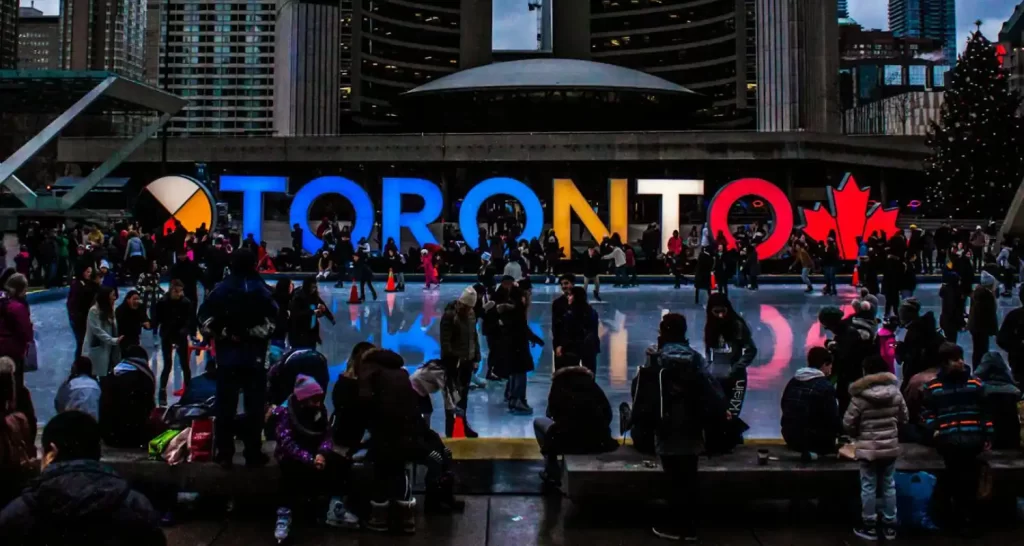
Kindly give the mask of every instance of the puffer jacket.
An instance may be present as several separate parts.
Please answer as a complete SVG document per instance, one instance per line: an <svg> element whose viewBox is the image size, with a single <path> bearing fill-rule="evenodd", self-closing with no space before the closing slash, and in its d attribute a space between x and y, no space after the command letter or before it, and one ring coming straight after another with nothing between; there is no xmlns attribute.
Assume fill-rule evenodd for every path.
<svg viewBox="0 0 1024 546"><path fill-rule="evenodd" d="M1021 401L1021 392L1015 383L1013 374L1000 353L994 351L984 354L975 375L984 382L984 401L987 412L993 423L993 434L992 443L994 449L1020 449L1020 421L1016 404Z"/></svg>
<svg viewBox="0 0 1024 546"><path fill-rule="evenodd" d="M856 455L858 460L874 461L899 458L900 452L898 426L909 421L907 405L899 390L899 382L895 375L889 373L869 374L850 385L851 402L843 419L843 426L846 432L856 438Z"/></svg>

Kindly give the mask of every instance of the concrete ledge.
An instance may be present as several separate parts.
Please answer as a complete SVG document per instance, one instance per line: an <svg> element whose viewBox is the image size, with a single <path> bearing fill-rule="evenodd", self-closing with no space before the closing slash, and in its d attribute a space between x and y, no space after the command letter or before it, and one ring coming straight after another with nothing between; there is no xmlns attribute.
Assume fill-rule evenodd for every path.
<svg viewBox="0 0 1024 546"><path fill-rule="evenodd" d="M845 460L824 460L808 463L801 462L798 454L781 447L769 448L770 456L778 458L761 467L757 463L757 451L764 446L742 445L730 454L709 458L700 458L700 497L759 499L787 499L843 497L852 498L859 485L859 462ZM565 456L564 492L576 503L658 499L663 497L665 484L663 472L657 457L643 455L629 447L621 447L617 451L601 455ZM1017 493L1024 484L1024 462L1019 451L987 453L983 457L992 468L998 491ZM923 471L941 474L944 469L943 461L932 448L908 444L903 446L903 454L897 463L897 470L910 472Z"/></svg>

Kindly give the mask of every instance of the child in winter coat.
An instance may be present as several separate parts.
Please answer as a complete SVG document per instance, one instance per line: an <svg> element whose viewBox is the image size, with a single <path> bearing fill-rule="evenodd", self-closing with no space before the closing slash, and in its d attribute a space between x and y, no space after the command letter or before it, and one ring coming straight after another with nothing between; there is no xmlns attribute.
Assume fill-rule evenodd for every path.
<svg viewBox="0 0 1024 546"><path fill-rule="evenodd" d="M421 265L423 269L425 277L425 283L424 290L429 289L432 285L439 287L439 283L436 270L433 263L432 256L427 249L421 249Z"/></svg>
<svg viewBox="0 0 1024 546"><path fill-rule="evenodd" d="M843 420L843 426L847 433L856 438L856 456L860 463L861 495L863 524L854 529L854 533L861 538L872 541L878 541L878 511L877 502L880 486L882 500L882 533L887 541L895 540L897 523L895 477L896 461L900 454L898 425L908 423L908 408L899 388L899 382L881 356L872 356L865 359L863 365L864 376L850 386L851 401Z"/></svg>
<svg viewBox="0 0 1024 546"><path fill-rule="evenodd" d="M289 535L293 511L302 500L324 494L330 494L331 498L325 522L332 527L355 528L359 522L357 517L345 509L342 499L337 494L348 470L346 463L334 454L328 416L324 403L324 391L314 378L301 374L296 377L293 393L286 402L274 410L273 415L276 420L277 443L275 453L281 473L281 496L285 505L278 508L275 538L279 541L285 540Z"/></svg>

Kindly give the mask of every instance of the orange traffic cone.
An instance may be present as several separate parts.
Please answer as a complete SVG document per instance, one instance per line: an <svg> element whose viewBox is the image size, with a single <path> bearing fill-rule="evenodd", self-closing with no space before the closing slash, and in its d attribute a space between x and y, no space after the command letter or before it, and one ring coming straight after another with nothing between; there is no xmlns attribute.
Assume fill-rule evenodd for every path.
<svg viewBox="0 0 1024 546"><path fill-rule="evenodd" d="M852 286L856 287L860 285L859 272L859 268L855 265L852 277L852 283L851 281Z"/></svg>
<svg viewBox="0 0 1024 546"><path fill-rule="evenodd" d="M712 271L710 278L710 289L712 290L716 290L717 288L717 284L715 275Z"/></svg>
<svg viewBox="0 0 1024 546"><path fill-rule="evenodd" d="M451 438L466 438L465 431L465 426L463 417L460 415L456 415Z"/></svg>
<svg viewBox="0 0 1024 546"><path fill-rule="evenodd" d="M348 303L351 304L361 304L362 302L359 297L358 290L354 279L353 279L350 293L350 297Z"/></svg>
<svg viewBox="0 0 1024 546"><path fill-rule="evenodd" d="M386 292L395 292L396 290L395 282L393 273L393 269L389 271L387 283L385 289Z"/></svg>

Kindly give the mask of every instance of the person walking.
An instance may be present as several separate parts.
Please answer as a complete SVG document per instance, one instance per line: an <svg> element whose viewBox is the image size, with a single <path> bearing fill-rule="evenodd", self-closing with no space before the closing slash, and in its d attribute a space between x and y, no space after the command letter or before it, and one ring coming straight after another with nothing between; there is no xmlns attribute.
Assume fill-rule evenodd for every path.
<svg viewBox="0 0 1024 546"><path fill-rule="evenodd" d="M361 252L358 252L352 255L353 269L353 279L359 282L360 290L360 302L365 301L365 296L367 285L369 288L373 299L377 301L377 293L373 284L373 272L366 261L368 255Z"/></svg>
<svg viewBox="0 0 1024 546"><path fill-rule="evenodd" d="M327 309L319 294L317 278L309 275L303 282L299 290L292 298L288 308L288 342L293 349L316 349L321 342L319 319L327 314Z"/></svg>
<svg viewBox="0 0 1024 546"><path fill-rule="evenodd" d="M598 313L588 304L586 290L581 287L572 287L567 300L569 305L559 323L560 331L556 333L553 342L555 350L556 370L569 366L576 366L581 364L596 376L597 356L600 352L600 341L598 333Z"/></svg>
<svg viewBox="0 0 1024 546"><path fill-rule="evenodd" d="M873 356L864 360L863 369L864 376L850 386L851 401L843 418L843 427L850 436L856 438L856 456L860 463L862 523L853 532L862 539L873 541L878 540L879 510L881 514L882 534L887 542L896 540L897 512L895 478L896 462L900 454L899 427L909 422L908 407L899 389L899 382L895 375L888 372L888 364L879 356ZM883 500L880 511L878 505L878 497Z"/></svg>
<svg viewBox="0 0 1024 546"><path fill-rule="evenodd" d="M467 414L470 380L481 360L480 347L476 325L476 319L474 311L478 297L476 290L468 286L457 299L446 306L441 320L439 341L441 346L441 359L449 384L448 388L458 394L457 410L446 409L446 436L451 437L455 422L456 412L460 412L464 419L465 431L467 438L475 438L479 435L470 427Z"/></svg>
<svg viewBox="0 0 1024 546"><path fill-rule="evenodd" d="M584 291L587 292L592 283L594 287L594 297L596 301L602 301L600 297L600 275L605 269L604 261L600 255L596 246L590 246L587 250L583 257Z"/></svg>
<svg viewBox="0 0 1024 546"><path fill-rule="evenodd" d="M26 299L28 284L26 277L20 274L14 274L9 277L4 285L4 289L0 294L0 357L10 357L15 364L15 380L18 386L24 386L24 378L26 358L34 341L34 331L31 316L30 307Z"/></svg>
<svg viewBox="0 0 1024 546"><path fill-rule="evenodd" d="M994 277L986 272L982 272L980 284L975 288L971 298L967 327L972 339L972 368L977 369L981 362L983 356L989 351L991 337L997 335L999 330L997 312L996 283Z"/></svg>
<svg viewBox="0 0 1024 546"><path fill-rule="evenodd" d="M185 288L182 282L176 279L171 281L170 290L155 306L153 316L153 327L159 331L163 366L161 371L158 395L158 404L165 407L167 403L167 384L174 365L174 355L177 354L185 389L191 381L191 366L188 346L190 337L195 337L197 329L194 303L185 296Z"/></svg>
<svg viewBox="0 0 1024 546"><path fill-rule="evenodd" d="M659 328L657 345L647 349L647 363L641 367L632 385L633 403L630 422L635 436L638 430L653 431L655 449L666 476L664 483L666 497L669 501L669 515L651 529L656 536L671 540L696 541L696 524L699 456L705 452L705 436L721 429L730 416L727 403L707 370L704 358L688 344L686 319L680 314L670 313L662 317Z"/></svg>
<svg viewBox="0 0 1024 546"><path fill-rule="evenodd" d="M245 413L239 433L245 446L246 466L264 466L270 459L261 450L261 433L264 422L267 378L264 362L268 349L269 339L277 319L278 309L269 289L256 270L256 256L251 251L240 249L234 253L231 273L205 299L199 311L199 319L205 332L209 332L217 347L216 434L217 453L214 460L227 468L231 466L234 453L235 426L239 392L244 391Z"/></svg>
<svg viewBox="0 0 1024 546"><path fill-rule="evenodd" d="M813 286L810 279L810 274L814 267L814 263L809 253L805 244L799 241L793 243L792 251L795 258L791 269L800 266L801 270L801 282L806 285L805 293L809 293L813 292Z"/></svg>

